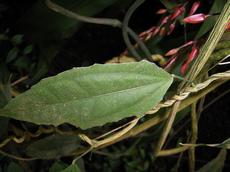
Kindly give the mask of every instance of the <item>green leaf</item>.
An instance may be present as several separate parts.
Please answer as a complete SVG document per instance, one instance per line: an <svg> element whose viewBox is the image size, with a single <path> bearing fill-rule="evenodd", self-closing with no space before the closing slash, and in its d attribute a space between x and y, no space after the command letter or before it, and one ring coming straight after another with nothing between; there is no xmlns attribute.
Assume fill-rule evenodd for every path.
<svg viewBox="0 0 230 172"><path fill-rule="evenodd" d="M230 138L226 139L226 140L219 144L218 143L216 147L227 149L230 149Z"/></svg>
<svg viewBox="0 0 230 172"><path fill-rule="evenodd" d="M173 8L178 4L170 0L160 0L161 3L169 10L173 9Z"/></svg>
<svg viewBox="0 0 230 172"><path fill-rule="evenodd" d="M33 49L33 45L28 45L28 47L27 45L23 51L24 54L30 54L31 53Z"/></svg>
<svg viewBox="0 0 230 172"><path fill-rule="evenodd" d="M13 162L11 162L7 168L7 172L24 172L24 170L17 164Z"/></svg>
<svg viewBox="0 0 230 172"><path fill-rule="evenodd" d="M14 36L13 36L11 40L13 43L17 45L22 43L23 37L23 35L22 34L18 34Z"/></svg>
<svg viewBox="0 0 230 172"><path fill-rule="evenodd" d="M71 164L70 166L60 172L81 172L81 171L77 165L75 164Z"/></svg>
<svg viewBox="0 0 230 172"><path fill-rule="evenodd" d="M216 158L212 160L197 171L198 172L222 172L223 166L224 168L224 163L226 158L227 152L225 149L222 149Z"/></svg>
<svg viewBox="0 0 230 172"><path fill-rule="evenodd" d="M80 140L77 136L63 135L53 135L37 141L29 145L26 150L26 154L30 156L31 157L33 157L41 159L50 159L59 157L64 156L69 154L75 150L80 147Z"/></svg>
<svg viewBox="0 0 230 172"><path fill-rule="evenodd" d="M18 96L7 104L4 109L0 110L0 115L31 122L38 124L49 124L58 125L64 123L69 123L81 128L84 129L103 125L110 122L114 122L130 116L140 116L160 102L171 84L173 80L172 76L154 64L146 61L142 61L140 62L136 62L120 64L98 64L88 67L76 68L62 73L56 76L45 79L36 85L30 90Z"/></svg>
<svg viewBox="0 0 230 172"><path fill-rule="evenodd" d="M10 63L12 61L17 57L19 50L17 47L12 48L10 51L9 51L6 59L6 63Z"/></svg>
<svg viewBox="0 0 230 172"><path fill-rule="evenodd" d="M58 162L56 162L50 167L49 172L60 172L66 168L68 166L66 164Z"/></svg>

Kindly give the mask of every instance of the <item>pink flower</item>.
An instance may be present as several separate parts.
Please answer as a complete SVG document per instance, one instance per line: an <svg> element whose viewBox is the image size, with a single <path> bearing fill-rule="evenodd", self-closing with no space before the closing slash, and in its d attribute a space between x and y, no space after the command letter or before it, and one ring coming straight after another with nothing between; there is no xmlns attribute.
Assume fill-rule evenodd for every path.
<svg viewBox="0 0 230 172"><path fill-rule="evenodd" d="M196 24L203 22L206 18L210 16L211 15L206 15L202 13L198 14L194 14L196 15L189 16L183 19L183 20L185 23Z"/></svg>
<svg viewBox="0 0 230 172"><path fill-rule="evenodd" d="M185 11L185 7L183 6L179 6L175 8L173 13L171 14L170 19L170 20L174 20L175 19L179 16L183 14L182 13Z"/></svg>
<svg viewBox="0 0 230 172"><path fill-rule="evenodd" d="M167 70L172 67L172 66L175 62L176 61L178 56L175 56L171 58L167 63L164 68L166 70Z"/></svg>
<svg viewBox="0 0 230 172"><path fill-rule="evenodd" d="M189 53L187 61L188 61L189 64L191 62L198 56L199 50L196 46L193 46L192 49L193 50Z"/></svg>
<svg viewBox="0 0 230 172"><path fill-rule="evenodd" d="M194 41L190 41L181 46L178 48L183 48L190 45L194 44Z"/></svg>
<svg viewBox="0 0 230 172"><path fill-rule="evenodd" d="M195 1L197 2L194 2L190 10L189 15L190 16L194 14L196 12L200 5L200 1Z"/></svg>
<svg viewBox="0 0 230 172"><path fill-rule="evenodd" d="M169 27L169 31L168 31L167 35L170 35L173 31L175 28L175 23L171 23Z"/></svg>
<svg viewBox="0 0 230 172"><path fill-rule="evenodd" d="M163 14L167 12L167 9L160 9L155 13L158 14Z"/></svg>
<svg viewBox="0 0 230 172"><path fill-rule="evenodd" d="M169 16L165 16L161 21L161 25L166 24L168 22Z"/></svg>
<svg viewBox="0 0 230 172"><path fill-rule="evenodd" d="M188 63L186 62L184 63L183 63L180 69L181 74L184 75L186 72L188 67Z"/></svg>
<svg viewBox="0 0 230 172"><path fill-rule="evenodd" d="M169 50L165 55L166 56L170 56L175 54L181 49L187 46L194 44L194 41L190 41L181 46L180 47Z"/></svg>
<svg viewBox="0 0 230 172"><path fill-rule="evenodd" d="M152 33L152 36L154 36L160 31L160 27L156 27Z"/></svg>
<svg viewBox="0 0 230 172"><path fill-rule="evenodd" d="M181 74L183 74L184 75L187 70L188 67L191 62L198 56L199 50L196 46L193 46L191 51L188 56L188 57L184 63L182 65L180 69Z"/></svg>
<svg viewBox="0 0 230 172"><path fill-rule="evenodd" d="M170 56L174 55L178 52L180 48L175 48L170 50L164 55L166 56Z"/></svg>

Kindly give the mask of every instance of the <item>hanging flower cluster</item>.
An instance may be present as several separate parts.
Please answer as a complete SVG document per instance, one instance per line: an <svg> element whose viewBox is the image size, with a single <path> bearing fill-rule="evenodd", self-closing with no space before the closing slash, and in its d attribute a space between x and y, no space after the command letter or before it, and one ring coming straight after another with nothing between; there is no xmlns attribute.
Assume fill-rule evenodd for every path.
<svg viewBox="0 0 230 172"><path fill-rule="evenodd" d="M145 31L140 33L139 36L142 40L146 41L153 37L157 35L161 36L170 35L173 31L175 29L175 25L178 18L180 16L185 12L185 5L187 4L180 5L182 4L178 4L173 10L172 8L172 12L170 12L166 9L160 9L155 13L161 15L165 15L161 20L158 26L154 26L149 29Z"/></svg>
<svg viewBox="0 0 230 172"><path fill-rule="evenodd" d="M186 72L188 68L191 63L198 55L199 51L199 47L198 47L196 42L194 41L190 41L181 46L170 50L164 55L167 56L171 57L169 61L167 63L164 68L167 70L169 70L176 61L178 58L180 54L179 52L184 49L187 48L192 47L190 53L189 51L188 56L185 60L180 69L181 74L184 75Z"/></svg>

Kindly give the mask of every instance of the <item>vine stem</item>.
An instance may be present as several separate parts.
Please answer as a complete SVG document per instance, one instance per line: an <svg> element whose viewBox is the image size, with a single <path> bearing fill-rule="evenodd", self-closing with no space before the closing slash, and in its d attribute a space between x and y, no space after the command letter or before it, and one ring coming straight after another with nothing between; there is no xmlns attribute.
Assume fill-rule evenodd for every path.
<svg viewBox="0 0 230 172"><path fill-rule="evenodd" d="M132 44L129 39L128 32L129 34L128 24L131 17L135 10L146 1L144 0L136 0L128 10L124 18L122 26L122 34L125 42L128 48L129 46L130 48L130 52L132 53L136 53L131 55L134 55L132 56L139 58L137 59L141 60L141 58L137 51L136 51L134 46ZM151 53L150 53L148 49L144 44L143 42L138 40L137 42L147 57L148 60L152 61Z"/></svg>
<svg viewBox="0 0 230 172"><path fill-rule="evenodd" d="M48 7L54 11L66 16L83 22L95 24L106 25L114 27L122 28L123 27L123 23L120 21L116 19L102 18L97 18L85 16L75 13L67 9L66 9L59 5L55 3L50 0L46 0L46 3ZM147 48L140 38L139 37L132 29L127 26L128 27L125 27L127 32L140 46L141 47L143 52L145 53L148 58L149 56L149 52ZM131 44L127 44L127 47L133 55L137 53L133 49ZM150 57L151 59L151 55L150 53Z"/></svg>

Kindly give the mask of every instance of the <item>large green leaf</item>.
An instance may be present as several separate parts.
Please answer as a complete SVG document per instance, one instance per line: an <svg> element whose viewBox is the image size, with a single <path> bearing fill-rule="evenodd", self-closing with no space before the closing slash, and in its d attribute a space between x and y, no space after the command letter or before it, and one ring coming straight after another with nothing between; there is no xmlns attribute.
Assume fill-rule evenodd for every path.
<svg viewBox="0 0 230 172"><path fill-rule="evenodd" d="M10 117L21 120L28 121L38 124L49 124L58 125L64 123L69 123L74 125L83 129L102 125L109 122L114 122L130 116L141 116L160 101L171 84L173 80L172 76L154 64L146 61L137 62L120 64L96 64L90 67L75 68L62 73L56 76L45 79L33 87L28 91L18 96L7 104L4 109L0 110L0 115Z"/></svg>

